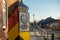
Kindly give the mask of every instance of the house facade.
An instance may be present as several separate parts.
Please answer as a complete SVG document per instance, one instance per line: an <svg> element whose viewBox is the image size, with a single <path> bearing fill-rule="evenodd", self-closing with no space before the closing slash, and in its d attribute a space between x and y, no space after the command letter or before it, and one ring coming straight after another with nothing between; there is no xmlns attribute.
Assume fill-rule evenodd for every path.
<svg viewBox="0 0 60 40"><path fill-rule="evenodd" d="M55 21L45 25L44 24L44 28L54 30L58 30L59 32L60 28L60 20L58 19L55 20Z"/></svg>

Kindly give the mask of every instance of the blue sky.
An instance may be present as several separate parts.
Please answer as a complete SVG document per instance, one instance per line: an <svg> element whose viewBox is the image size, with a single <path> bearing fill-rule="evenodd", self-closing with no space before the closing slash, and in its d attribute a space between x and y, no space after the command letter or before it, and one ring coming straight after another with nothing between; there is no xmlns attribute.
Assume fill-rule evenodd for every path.
<svg viewBox="0 0 60 40"><path fill-rule="evenodd" d="M29 7L30 20L30 22L33 22L33 14L35 14L34 19L38 21L42 19L44 19L51 16L51 17L56 19L59 18L60 18L60 0L23 0L23 3Z"/></svg>

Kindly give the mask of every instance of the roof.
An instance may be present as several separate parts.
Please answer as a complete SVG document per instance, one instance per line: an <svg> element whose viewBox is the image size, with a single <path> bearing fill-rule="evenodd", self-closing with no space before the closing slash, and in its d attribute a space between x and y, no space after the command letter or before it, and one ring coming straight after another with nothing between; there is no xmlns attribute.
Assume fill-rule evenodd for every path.
<svg viewBox="0 0 60 40"><path fill-rule="evenodd" d="M28 6L27 6L21 2L18 1L18 6L20 6L28 8Z"/></svg>

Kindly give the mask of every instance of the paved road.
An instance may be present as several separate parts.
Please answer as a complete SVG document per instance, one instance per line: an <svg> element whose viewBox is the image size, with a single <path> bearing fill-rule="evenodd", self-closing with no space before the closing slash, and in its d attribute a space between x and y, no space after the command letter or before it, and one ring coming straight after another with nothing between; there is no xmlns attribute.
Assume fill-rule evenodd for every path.
<svg viewBox="0 0 60 40"><path fill-rule="evenodd" d="M41 37L45 35L44 34L42 31L42 36L41 35L41 30L39 29L33 28L33 27L29 30L31 30L30 35L30 40L44 40L43 37ZM51 35L49 33L48 37L49 35L48 40L51 40ZM54 40L60 40L60 39L58 39L55 37L54 36ZM47 38L47 34L45 34L46 37L44 38Z"/></svg>
<svg viewBox="0 0 60 40"><path fill-rule="evenodd" d="M36 32L30 32L30 40L42 40L44 39L40 36L41 35Z"/></svg>

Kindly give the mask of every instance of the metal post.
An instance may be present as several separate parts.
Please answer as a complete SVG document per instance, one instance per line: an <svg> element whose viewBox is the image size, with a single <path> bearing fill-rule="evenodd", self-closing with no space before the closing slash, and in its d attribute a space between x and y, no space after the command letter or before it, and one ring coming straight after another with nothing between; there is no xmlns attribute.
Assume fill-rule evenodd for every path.
<svg viewBox="0 0 60 40"><path fill-rule="evenodd" d="M48 31L47 33L47 40L48 40Z"/></svg>
<svg viewBox="0 0 60 40"><path fill-rule="evenodd" d="M41 31L41 38L42 36L42 29Z"/></svg>
<svg viewBox="0 0 60 40"><path fill-rule="evenodd" d="M44 39L45 37L45 31L44 33Z"/></svg>
<svg viewBox="0 0 60 40"><path fill-rule="evenodd" d="M51 35L51 40L54 40L54 34Z"/></svg>

